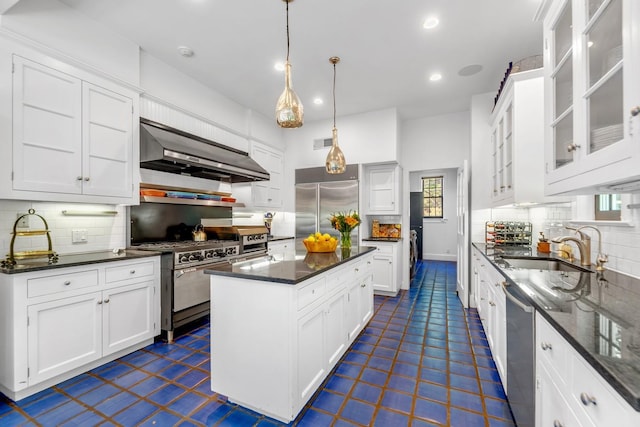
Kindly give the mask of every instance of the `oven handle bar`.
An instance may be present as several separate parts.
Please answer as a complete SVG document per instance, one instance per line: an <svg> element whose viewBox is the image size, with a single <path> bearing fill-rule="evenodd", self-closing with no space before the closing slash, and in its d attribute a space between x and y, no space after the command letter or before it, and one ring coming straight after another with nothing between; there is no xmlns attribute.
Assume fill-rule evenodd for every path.
<svg viewBox="0 0 640 427"><path fill-rule="evenodd" d="M521 309L527 313L532 313L533 311L533 307L525 305L525 304L520 301L508 292L506 288L507 288L508 284L505 280L501 282L501 287L507 298L513 303Z"/></svg>

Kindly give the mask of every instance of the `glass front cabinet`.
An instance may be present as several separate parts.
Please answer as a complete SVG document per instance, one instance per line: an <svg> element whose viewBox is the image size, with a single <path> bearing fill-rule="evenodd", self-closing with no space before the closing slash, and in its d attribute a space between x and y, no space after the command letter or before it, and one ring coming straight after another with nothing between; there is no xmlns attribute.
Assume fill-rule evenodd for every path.
<svg viewBox="0 0 640 427"><path fill-rule="evenodd" d="M545 174L546 194L612 192L624 192L640 188L640 87L640 0L552 0L544 20L545 106Z"/></svg>

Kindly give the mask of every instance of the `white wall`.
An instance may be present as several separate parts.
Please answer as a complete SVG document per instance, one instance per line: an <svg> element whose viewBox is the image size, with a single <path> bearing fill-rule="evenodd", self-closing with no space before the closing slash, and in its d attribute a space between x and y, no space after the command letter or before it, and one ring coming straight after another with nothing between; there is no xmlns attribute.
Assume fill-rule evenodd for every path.
<svg viewBox="0 0 640 427"><path fill-rule="evenodd" d="M3 30L7 30L55 49L61 55L76 60L134 86L139 86L139 47L130 41L118 35L108 28L69 8L56 0L21 0L1 18L0 25Z"/></svg>
<svg viewBox="0 0 640 427"><path fill-rule="evenodd" d="M489 119L493 105L494 92L490 92L483 94L479 94L472 97L471 104L471 140L470 155L471 201L471 205L475 209L484 209L491 207L491 184L492 180L491 173L491 165L487 163L487 154L491 148Z"/></svg>

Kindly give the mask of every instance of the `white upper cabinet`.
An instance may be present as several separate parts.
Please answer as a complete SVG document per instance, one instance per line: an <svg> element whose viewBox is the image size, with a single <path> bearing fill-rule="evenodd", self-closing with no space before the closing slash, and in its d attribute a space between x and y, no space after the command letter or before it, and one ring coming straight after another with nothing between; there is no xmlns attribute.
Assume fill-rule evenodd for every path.
<svg viewBox="0 0 640 427"><path fill-rule="evenodd" d="M365 188L367 200L365 205L366 210L365 214L384 214L401 215L400 191L402 175L400 166L395 164L385 164L369 165L365 167Z"/></svg>
<svg viewBox="0 0 640 427"><path fill-rule="evenodd" d="M16 199L109 203L137 203L137 187L134 182L137 169L137 141L134 145L134 125L138 124L135 116L134 99L138 94L120 94L72 75L24 58L13 55L13 148L12 157L5 160L13 172L12 186L2 191L1 198Z"/></svg>
<svg viewBox="0 0 640 427"><path fill-rule="evenodd" d="M640 24L640 3L634 0L553 0L544 21L545 87L546 111L545 162L547 194L613 192L623 192L633 188L628 184L640 178L640 170L637 165L640 158L640 108L640 84L638 76L640 69L640 32L636 30Z"/></svg>
<svg viewBox="0 0 640 427"><path fill-rule="evenodd" d="M544 159L543 155L544 143L544 123L543 72L541 68L512 74L509 76L491 117L491 141L490 156L492 168L492 191L491 198L493 207L517 203L544 202Z"/></svg>
<svg viewBox="0 0 640 427"><path fill-rule="evenodd" d="M276 149L267 146L255 141L251 141L251 147L250 156L270 174L270 181L260 181L252 183L252 195L251 193L252 206L256 207L271 208L281 208L283 203L282 198L282 179L284 171L283 160L283 153Z"/></svg>

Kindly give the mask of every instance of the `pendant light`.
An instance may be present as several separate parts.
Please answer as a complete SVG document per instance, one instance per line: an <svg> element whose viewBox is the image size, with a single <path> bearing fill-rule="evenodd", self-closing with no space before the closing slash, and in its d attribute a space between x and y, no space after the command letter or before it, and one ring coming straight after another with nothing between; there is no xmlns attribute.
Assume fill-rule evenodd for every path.
<svg viewBox="0 0 640 427"><path fill-rule="evenodd" d="M336 71L336 64L340 61L340 57L330 57L329 61L333 66L334 70L333 81L333 118L332 141L332 145L326 159L326 171L330 174L340 174L345 172L346 168L346 163L344 155L338 144L338 140L336 124L336 110L335 93Z"/></svg>
<svg viewBox="0 0 640 427"><path fill-rule="evenodd" d="M285 87L277 102L276 109L276 120L279 126L283 128L297 128L303 126L303 106L295 92L293 91L291 83L291 65L289 61L289 19L288 17L289 3L294 0L283 0L286 4L286 23L287 45L287 53L285 65Z"/></svg>

